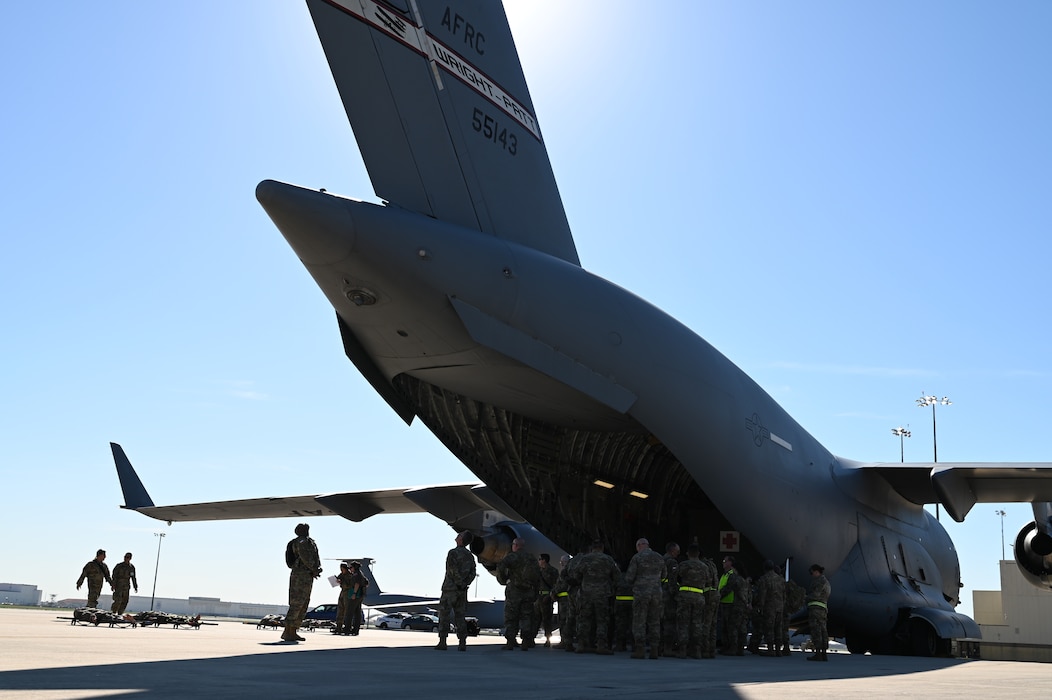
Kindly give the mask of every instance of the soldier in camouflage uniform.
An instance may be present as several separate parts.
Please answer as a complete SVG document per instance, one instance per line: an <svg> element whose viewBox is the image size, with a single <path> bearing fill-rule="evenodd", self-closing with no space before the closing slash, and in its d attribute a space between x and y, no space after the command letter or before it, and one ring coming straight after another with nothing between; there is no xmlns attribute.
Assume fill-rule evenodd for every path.
<svg viewBox="0 0 1052 700"><path fill-rule="evenodd" d="M573 576L580 584L579 601L579 613L577 617L577 632L578 644L577 653L596 653L606 655L612 654L609 647L609 622L610 602L620 578L620 570L613 558L603 552L602 542L594 541L589 552L580 558L580 564L574 569Z"/></svg>
<svg viewBox="0 0 1052 700"><path fill-rule="evenodd" d="M661 654L670 656L674 654L678 639L677 626L677 612L675 600L678 593L677 569L679 564L680 546L674 542L667 542L664 560L666 568L666 576L662 581L662 631Z"/></svg>
<svg viewBox="0 0 1052 700"><path fill-rule="evenodd" d="M615 598L613 607L614 623L613 651L626 651L627 645L631 640L632 630L632 611L633 603L632 586L626 582L624 575L622 573L615 594Z"/></svg>
<svg viewBox="0 0 1052 700"><path fill-rule="evenodd" d="M467 548L473 539L472 532L465 531L458 534L455 539L456 546L448 551L445 563L445 574L441 587L441 597L439 603L439 642L434 649L447 650L446 640L452 616L457 632L459 651L466 651L467 626L465 618L468 586L476 577L475 559Z"/></svg>
<svg viewBox="0 0 1052 700"><path fill-rule="evenodd" d="M285 619L285 628L281 637L282 641L289 642L306 641L296 633L302 623L309 602L313 581L320 576L322 571L317 546L309 536L309 524L301 523L295 527L296 538L289 542L286 549L286 563L290 567L289 598L289 609Z"/></svg>
<svg viewBox="0 0 1052 700"><path fill-rule="evenodd" d="M665 564L662 556L650 549L647 538L640 538L636 544L637 553L631 559L626 571L626 581L632 586L633 598L633 649L632 658L644 658L646 645L649 641L651 659L659 659L660 629L662 598L661 582L666 576Z"/></svg>
<svg viewBox="0 0 1052 700"><path fill-rule="evenodd" d="M560 642L557 648L573 652L576 630L577 591L579 587L569 578L574 566L574 559L564 554L560 561L560 569L559 576L552 591L552 598L559 603L559 620Z"/></svg>
<svg viewBox="0 0 1052 700"><path fill-rule="evenodd" d="M553 602L552 593L559 576L559 571L554 567L550 565L550 555L546 553L541 553L538 559L538 563L540 570L540 588L535 608L535 618L539 627L543 627L546 640L544 644L544 648L550 648L553 628Z"/></svg>
<svg viewBox="0 0 1052 700"><path fill-rule="evenodd" d="M707 565L700 560L700 548L695 544L691 544L687 551L688 559L678 565L677 575L679 586L675 602L676 606L677 658L687 658L688 652L695 658L701 659L705 636L704 622L705 612L705 590L713 586L712 574Z"/></svg>
<svg viewBox="0 0 1052 700"><path fill-rule="evenodd" d="M76 583L77 590L79 590L86 578L88 583L87 608L96 608L104 581L110 584L112 590L114 585L108 567L104 562L106 555L105 549L98 549L95 558L85 564L81 574Z"/></svg>
<svg viewBox="0 0 1052 700"><path fill-rule="evenodd" d="M815 653L806 660L813 661L827 661L828 637L827 622L828 608L827 604L831 594L831 587L824 574L824 567L813 563L809 570L812 577L807 593L808 618L811 638Z"/></svg>
<svg viewBox="0 0 1052 700"><path fill-rule="evenodd" d="M132 553L128 552L124 556L124 560L114 567L112 573L113 591L111 612L121 616L125 611L129 601L130 589L133 585L136 593L138 589L135 566L131 563Z"/></svg>
<svg viewBox="0 0 1052 700"><path fill-rule="evenodd" d="M781 626L784 604L785 581L772 561L768 560L764 562L764 573L757 582L756 589L755 609L757 613L758 628L754 628L754 635L758 638L761 631L766 643L766 651L761 655L770 656L780 656L779 646L781 639Z"/></svg>
<svg viewBox="0 0 1052 700"><path fill-rule="evenodd" d="M334 634L341 635L350 635L351 621L349 614L350 607L349 602L352 586L352 576L349 564L346 561L340 564L341 573L336 578L340 586L340 592L334 630Z"/></svg>
<svg viewBox="0 0 1052 700"><path fill-rule="evenodd" d="M706 557L701 560L708 570L711 583L706 587L704 595L705 603L703 622L704 627L702 638L702 658L715 658L718 611L720 605L717 584L720 576L719 571L715 563L711 558Z"/></svg>
<svg viewBox="0 0 1052 700"><path fill-rule="evenodd" d="M785 584L784 602L782 620L780 632L781 648L781 656L787 656L791 655L789 639L789 623L790 617L804 606L806 593L802 587L794 581L790 579Z"/></svg>
<svg viewBox="0 0 1052 700"><path fill-rule="evenodd" d="M525 651L535 646L535 640L529 637L531 631L536 629L532 620L534 606L540 585L539 567L533 555L524 550L525 540L521 538L514 538L511 551L497 564L496 573L498 582L505 586L505 633L506 643L501 649L511 650L516 648L516 636L521 632L523 638L521 648Z"/></svg>
<svg viewBox="0 0 1052 700"><path fill-rule="evenodd" d="M754 610L752 604L754 592L754 583L752 577L740 572L745 580L742 598L744 605L740 622L739 635L739 639L744 646L748 640L746 647L752 653L758 653L758 648L754 650L752 647L755 638L755 644L759 644L759 637L755 635L756 627L754 623ZM750 638L750 629L754 630L754 635Z"/></svg>
<svg viewBox="0 0 1052 700"><path fill-rule="evenodd" d="M719 611L720 637L720 653L724 655L744 655L741 637L742 618L746 609L745 594L746 580L735 571L736 562L733 556L728 555L723 558L724 573L719 582L720 607Z"/></svg>

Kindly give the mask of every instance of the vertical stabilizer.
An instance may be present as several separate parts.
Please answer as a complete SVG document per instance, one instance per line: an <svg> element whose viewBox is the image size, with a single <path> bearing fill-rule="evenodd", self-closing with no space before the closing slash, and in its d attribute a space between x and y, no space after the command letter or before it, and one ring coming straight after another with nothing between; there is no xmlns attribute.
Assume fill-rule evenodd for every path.
<svg viewBox="0 0 1052 700"><path fill-rule="evenodd" d="M123 507L127 509L136 509L155 506L120 445L110 442L111 449L121 486L125 502Z"/></svg>
<svg viewBox="0 0 1052 700"><path fill-rule="evenodd" d="M526 245L573 263L580 264L503 6L494 0L450 0L441 3L412 0L306 0L377 196L399 207Z"/></svg>

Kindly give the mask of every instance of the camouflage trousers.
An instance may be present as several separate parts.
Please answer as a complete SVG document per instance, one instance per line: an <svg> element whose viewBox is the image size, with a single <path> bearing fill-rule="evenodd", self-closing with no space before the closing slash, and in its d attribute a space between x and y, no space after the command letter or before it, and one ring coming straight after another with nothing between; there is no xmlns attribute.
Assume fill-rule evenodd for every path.
<svg viewBox="0 0 1052 700"><path fill-rule="evenodd" d="M506 588L504 617L505 629L505 637L510 640L515 638L520 632L524 639L530 639L531 632L535 633L536 628L533 622L534 603L536 599L535 591L525 591L509 584Z"/></svg>
<svg viewBox="0 0 1052 700"><path fill-rule="evenodd" d="M454 623L459 639L466 639L467 633L465 616L466 612L466 590L443 590L438 604L439 618L439 637L443 639L447 638L450 623Z"/></svg>
<svg viewBox="0 0 1052 700"><path fill-rule="evenodd" d="M633 629L634 651L643 650L645 642L651 645L652 652L656 653L660 640L660 626L662 614L662 594L659 589L649 593L634 592L633 609Z"/></svg>
<svg viewBox="0 0 1052 700"><path fill-rule="evenodd" d="M577 643L589 649L606 648L609 643L609 626L610 604L609 596L601 594L592 594L581 591L579 599L579 608L577 618Z"/></svg>
<svg viewBox="0 0 1052 700"><path fill-rule="evenodd" d="M761 634L767 645L767 650L772 651L780 647L781 639L782 609L779 607L775 608L769 608L763 611L758 615L757 628L754 628L754 634Z"/></svg>
<svg viewBox="0 0 1052 700"><path fill-rule="evenodd" d="M662 633L661 637L662 645L666 652L670 651L676 646L678 639L677 606L676 602L678 594L665 591L662 595L662 619L661 621Z"/></svg>
<svg viewBox="0 0 1052 700"><path fill-rule="evenodd" d="M827 620L828 612L827 608L822 606L808 604L808 618L811 638L815 651L824 651L828 649L828 641Z"/></svg>
<svg viewBox="0 0 1052 700"><path fill-rule="evenodd" d="M338 605L335 622L337 631L350 629L351 621L349 614L349 604L348 606L350 590L341 590L338 600Z"/></svg>
<svg viewBox="0 0 1052 700"><path fill-rule="evenodd" d="M290 572L289 593L289 609L286 615L285 624L294 630L300 628L308 606L314 578L311 572L304 570L294 570Z"/></svg>
<svg viewBox="0 0 1052 700"><path fill-rule="evenodd" d="M711 658L715 655L717 631L717 611L720 606L718 592L714 590L708 590L705 594L704 623L704 631L702 640L703 644L702 651L703 656Z"/></svg>
<svg viewBox="0 0 1052 700"><path fill-rule="evenodd" d="M743 647L741 633L744 616L744 607L733 603L721 603L719 611L720 633L720 646L723 654L730 655L741 653Z"/></svg>
<svg viewBox="0 0 1052 700"><path fill-rule="evenodd" d="M538 629L543 627L546 638L551 638L553 627L553 602L549 594L542 594L538 599L535 605L535 618L538 622Z"/></svg>
<svg viewBox="0 0 1052 700"><path fill-rule="evenodd" d="M616 650L624 650L627 644L632 641L632 600L629 596L628 600L616 599L614 605L614 626L613 645Z"/></svg>
<svg viewBox="0 0 1052 700"><path fill-rule="evenodd" d="M129 602L130 590L130 585L118 585L113 589L112 598L111 612L115 614L123 614L127 607Z"/></svg>
<svg viewBox="0 0 1052 700"><path fill-rule="evenodd" d="M87 608L97 608L99 598L101 594L104 579L100 577L99 579L89 578L87 580L88 591L87 594Z"/></svg>
<svg viewBox="0 0 1052 700"><path fill-rule="evenodd" d="M349 621L351 634L358 634L362 620L362 597L353 597L353 595L348 597L347 608L347 617Z"/></svg>
<svg viewBox="0 0 1052 700"><path fill-rule="evenodd" d="M559 608L558 614L559 620L560 639L563 644L571 644L575 641L577 620L576 607L576 593L567 593L566 595L562 595L558 598Z"/></svg>
<svg viewBox="0 0 1052 700"><path fill-rule="evenodd" d="M687 591L680 591L676 599L675 619L676 623L676 638L679 651L684 652L691 645L699 653L703 651L706 636L705 631L705 601L703 593Z"/></svg>

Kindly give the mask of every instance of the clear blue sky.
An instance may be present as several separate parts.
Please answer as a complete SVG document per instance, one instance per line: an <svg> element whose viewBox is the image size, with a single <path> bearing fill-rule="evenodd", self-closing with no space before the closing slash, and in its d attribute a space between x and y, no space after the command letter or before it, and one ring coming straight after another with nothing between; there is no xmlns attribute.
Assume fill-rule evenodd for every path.
<svg viewBox="0 0 1052 700"><path fill-rule="evenodd" d="M931 413L913 403L923 392L953 399L937 413L940 461L1052 461L1046 436L1052 380L1047 315L1052 217L1052 93L1048 88L1052 7L1048 2L891 2L874 6L839 2L507 2L509 16L583 265L672 313L740 365L836 454L865 461L898 461L897 425L909 425L906 461L932 459ZM4 489L2 581L35 584L47 594L70 597L81 566L102 546L115 564L126 549L135 552L142 592L151 590L159 532L165 532L156 594L281 603L288 593L282 549L295 523L290 520L166 525L124 510L107 442L122 442L157 504L393 487L474 480L423 427L403 425L344 358L332 309L253 197L256 182L269 177L368 199L372 191L305 6L298 2L8 3L0 7L2 207L0 472ZM323 556L373 555L383 587L436 594L452 531L430 516L382 516L358 525L331 517L311 522ZM947 523L960 552L968 613L973 589L996 589L1002 507L1007 542L1030 517L1029 505L978 504L964 525ZM319 584L313 603L331 600L331 589ZM499 593L487 579L478 594Z"/></svg>

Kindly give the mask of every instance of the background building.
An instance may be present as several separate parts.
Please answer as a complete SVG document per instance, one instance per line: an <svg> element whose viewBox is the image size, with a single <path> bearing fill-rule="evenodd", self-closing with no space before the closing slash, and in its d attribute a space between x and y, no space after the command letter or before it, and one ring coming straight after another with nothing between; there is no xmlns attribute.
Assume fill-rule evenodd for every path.
<svg viewBox="0 0 1052 700"><path fill-rule="evenodd" d="M1031 585L1022 577L1014 560L1003 560L999 562L1001 591L973 591L973 605L974 617L982 632L981 654L983 659L1003 659L1052 661L1052 591L1039 589Z"/></svg>
<svg viewBox="0 0 1052 700"><path fill-rule="evenodd" d="M7 583L0 583L0 604L23 605L40 605L42 593L35 585Z"/></svg>

